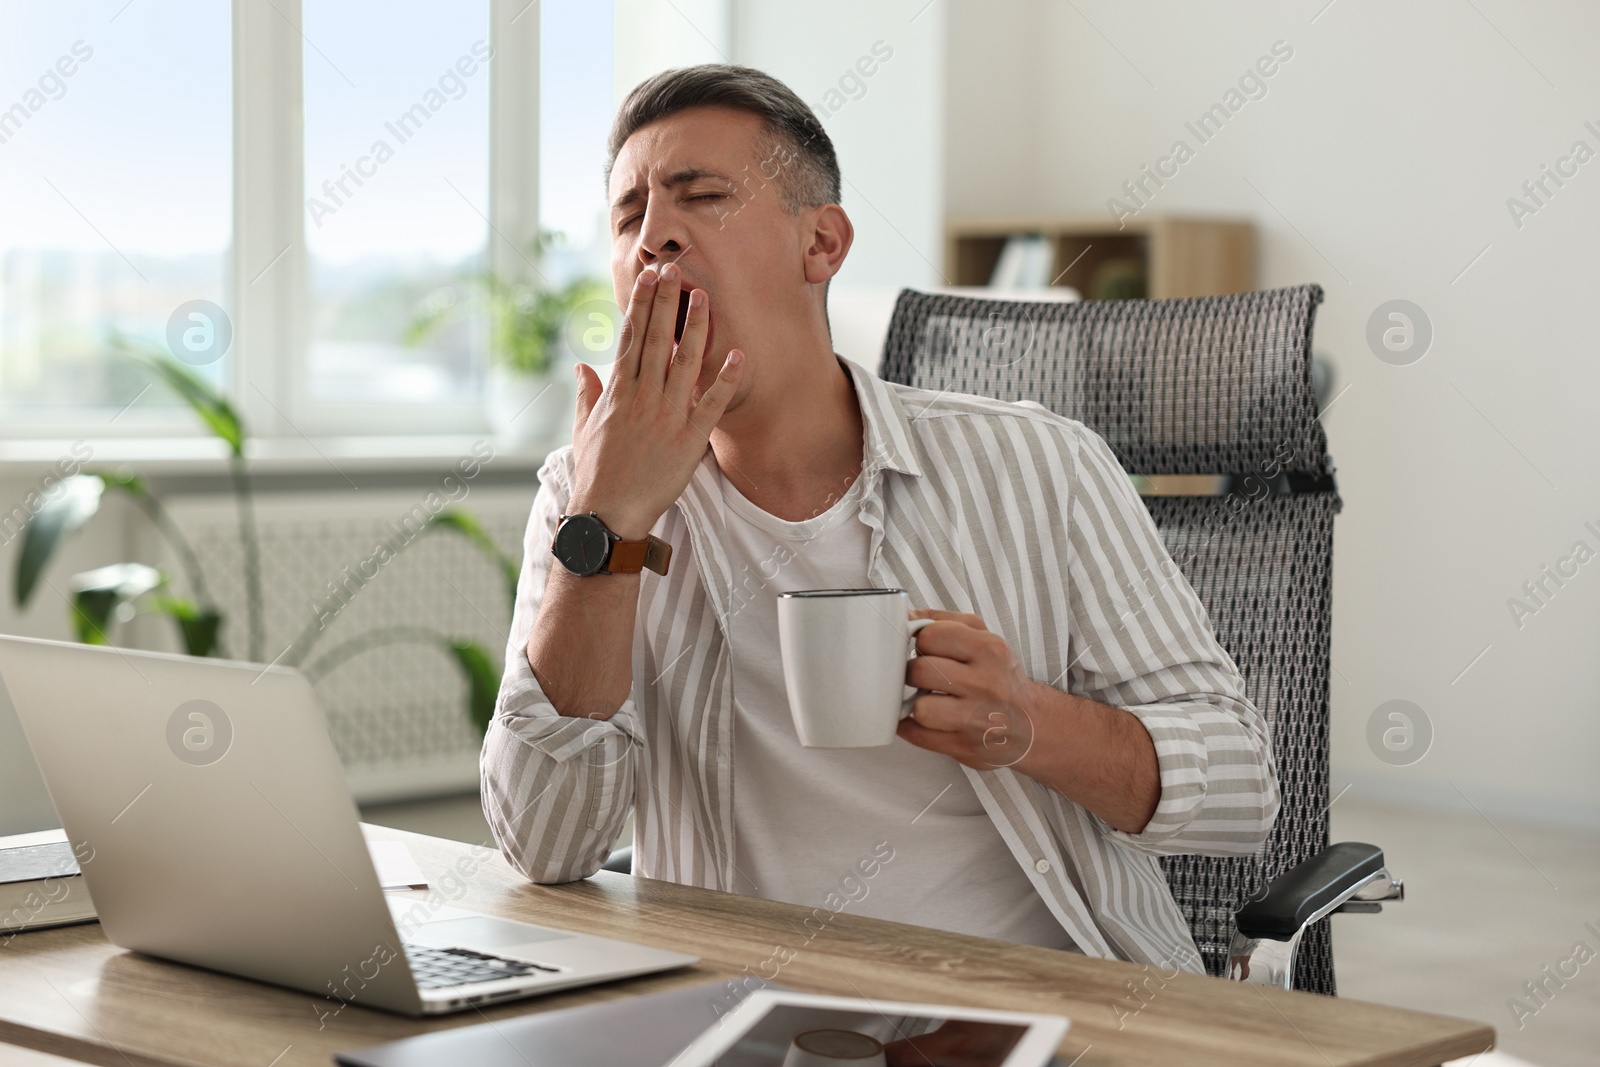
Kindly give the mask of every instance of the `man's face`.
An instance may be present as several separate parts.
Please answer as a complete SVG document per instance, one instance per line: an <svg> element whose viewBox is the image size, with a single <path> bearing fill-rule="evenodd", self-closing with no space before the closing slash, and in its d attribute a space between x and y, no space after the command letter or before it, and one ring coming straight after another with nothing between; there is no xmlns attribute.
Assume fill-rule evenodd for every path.
<svg viewBox="0 0 1600 1067"><path fill-rule="evenodd" d="M700 288L709 294L710 328L699 383L702 389L711 385L729 349L737 347L759 362L764 339L805 293L803 229L806 213L795 216L784 212L779 182L788 176L778 172L793 163L782 150L774 159L762 158L761 119L747 112L721 107L700 107L679 112L634 131L617 155L610 179L613 284L617 302L626 308L636 278L645 267L677 262L683 276L678 326L680 330L691 289Z"/></svg>

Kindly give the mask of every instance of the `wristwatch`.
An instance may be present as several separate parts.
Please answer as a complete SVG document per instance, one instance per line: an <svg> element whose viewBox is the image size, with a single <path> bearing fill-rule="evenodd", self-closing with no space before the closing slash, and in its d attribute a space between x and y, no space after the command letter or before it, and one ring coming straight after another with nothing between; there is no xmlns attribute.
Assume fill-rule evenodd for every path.
<svg viewBox="0 0 1600 1067"><path fill-rule="evenodd" d="M637 573L646 568L664 576L668 570L672 549L668 543L652 535L642 540L625 540L608 528L595 512L561 516L551 550L553 555L572 573L579 576Z"/></svg>

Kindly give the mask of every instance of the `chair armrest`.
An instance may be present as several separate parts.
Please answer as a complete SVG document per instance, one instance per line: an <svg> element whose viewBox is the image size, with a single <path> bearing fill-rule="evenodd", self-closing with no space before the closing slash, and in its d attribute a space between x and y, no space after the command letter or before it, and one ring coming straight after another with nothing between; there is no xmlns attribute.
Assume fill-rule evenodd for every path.
<svg viewBox="0 0 1600 1067"><path fill-rule="evenodd" d="M1287 940L1307 925L1332 912L1379 876L1387 874L1382 850L1375 845L1353 842L1345 842L1332 845L1274 879L1264 894L1249 901L1235 915L1236 930L1245 937Z"/></svg>
<svg viewBox="0 0 1600 1067"><path fill-rule="evenodd" d="M1308 925L1348 905L1353 910L1380 910L1379 900L1403 900L1403 884L1388 873L1382 850L1370 844L1347 842L1332 845L1274 879L1262 894L1248 902L1235 913L1235 929L1230 947L1228 975L1232 979L1292 989L1295 962L1301 938Z"/></svg>

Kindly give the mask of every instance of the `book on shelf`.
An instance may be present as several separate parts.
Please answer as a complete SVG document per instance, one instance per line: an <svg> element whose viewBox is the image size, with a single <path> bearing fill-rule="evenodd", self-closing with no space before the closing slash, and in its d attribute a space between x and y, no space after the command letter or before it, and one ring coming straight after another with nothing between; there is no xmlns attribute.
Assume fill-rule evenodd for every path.
<svg viewBox="0 0 1600 1067"><path fill-rule="evenodd" d="M1006 239L989 281L990 287L1000 289L1039 289L1048 287L1051 281L1050 273L1053 261L1053 244L1049 237L1042 234L1017 234Z"/></svg>
<svg viewBox="0 0 1600 1067"><path fill-rule="evenodd" d="M0 838L0 940L22 931L95 920L97 914L80 871L77 857L63 830L57 829Z"/></svg>

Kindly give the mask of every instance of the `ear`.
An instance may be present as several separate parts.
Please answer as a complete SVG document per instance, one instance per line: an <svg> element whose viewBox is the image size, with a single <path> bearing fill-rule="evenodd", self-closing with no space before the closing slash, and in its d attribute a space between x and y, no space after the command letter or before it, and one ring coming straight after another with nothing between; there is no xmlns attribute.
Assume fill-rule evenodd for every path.
<svg viewBox="0 0 1600 1067"><path fill-rule="evenodd" d="M809 243L804 252L805 281L814 284L825 283L833 277L841 267L853 242L853 226L843 209L837 205L831 204L813 210L814 214Z"/></svg>

